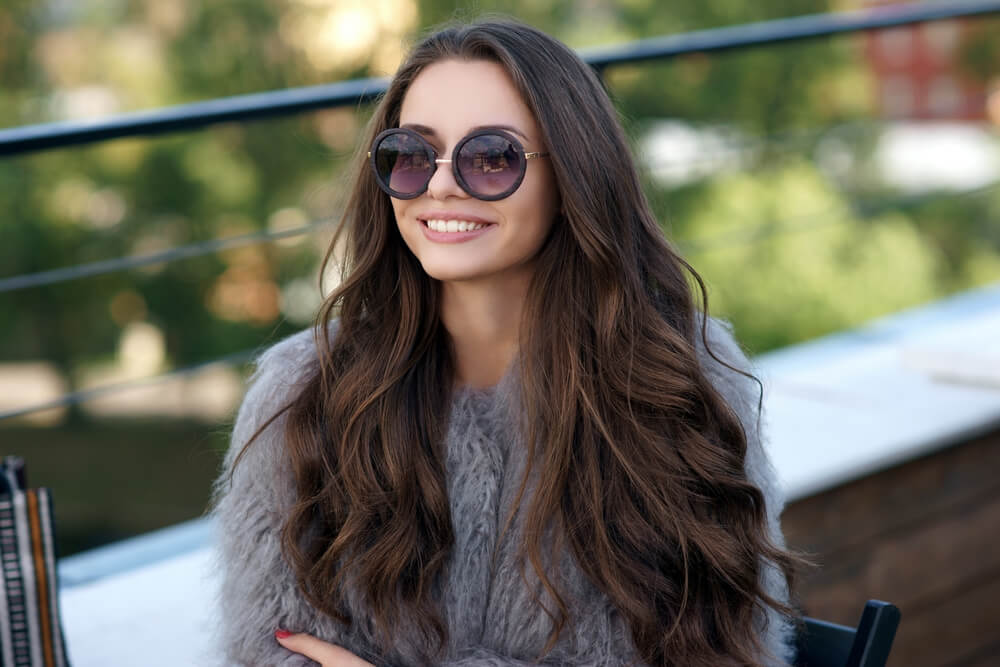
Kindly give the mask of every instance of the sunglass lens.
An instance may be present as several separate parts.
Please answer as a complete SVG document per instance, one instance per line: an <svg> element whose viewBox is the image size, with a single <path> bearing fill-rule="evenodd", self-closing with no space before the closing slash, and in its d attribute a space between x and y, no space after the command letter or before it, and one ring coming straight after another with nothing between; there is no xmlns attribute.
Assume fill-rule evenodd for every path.
<svg viewBox="0 0 1000 667"><path fill-rule="evenodd" d="M413 136L400 132L386 135L379 143L375 151L375 165L377 176L382 183L394 192L405 195L414 194L423 190L430 178L433 168L433 161L425 146Z"/></svg>
<svg viewBox="0 0 1000 667"><path fill-rule="evenodd" d="M500 135L481 135L470 138L463 144L457 157L459 172L468 186L474 193L490 197L506 193L512 189L523 175L524 165L524 156L510 140Z"/></svg>

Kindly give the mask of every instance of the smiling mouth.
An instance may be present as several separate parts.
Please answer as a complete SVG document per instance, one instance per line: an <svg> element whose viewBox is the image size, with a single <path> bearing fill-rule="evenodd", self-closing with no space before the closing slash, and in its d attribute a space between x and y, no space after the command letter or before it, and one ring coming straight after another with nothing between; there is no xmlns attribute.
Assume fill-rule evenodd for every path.
<svg viewBox="0 0 1000 667"><path fill-rule="evenodd" d="M429 220L420 220L424 225L435 232L452 233L474 231L490 226L493 223L485 223L461 220L445 220L431 219Z"/></svg>

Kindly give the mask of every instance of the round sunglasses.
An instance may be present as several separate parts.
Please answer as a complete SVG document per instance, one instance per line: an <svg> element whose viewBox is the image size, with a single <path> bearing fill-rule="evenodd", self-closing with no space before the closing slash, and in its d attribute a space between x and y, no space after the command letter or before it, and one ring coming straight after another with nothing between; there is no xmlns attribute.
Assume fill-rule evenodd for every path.
<svg viewBox="0 0 1000 667"><path fill-rule="evenodd" d="M547 152L525 152L519 141L510 134L498 129L477 130L467 135L456 144L451 159L440 159L435 149L417 132L404 128L389 128L376 137L368 154L379 187L392 197L400 199L414 199L426 191L439 163L450 163L456 181L465 192L477 199L491 201L502 199L511 195L523 181L528 159L549 156Z"/></svg>

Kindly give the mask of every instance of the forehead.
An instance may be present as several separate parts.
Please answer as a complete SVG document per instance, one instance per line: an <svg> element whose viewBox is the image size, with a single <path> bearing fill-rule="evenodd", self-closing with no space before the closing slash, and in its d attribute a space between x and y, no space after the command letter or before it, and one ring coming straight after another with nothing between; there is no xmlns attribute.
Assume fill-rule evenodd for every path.
<svg viewBox="0 0 1000 667"><path fill-rule="evenodd" d="M414 80L404 97L400 112L400 124L420 124L434 129L436 133L453 140L463 135L473 127L496 124L512 125L533 139L538 137L536 121L505 70L498 64L487 61L468 61L446 60L427 66Z"/></svg>

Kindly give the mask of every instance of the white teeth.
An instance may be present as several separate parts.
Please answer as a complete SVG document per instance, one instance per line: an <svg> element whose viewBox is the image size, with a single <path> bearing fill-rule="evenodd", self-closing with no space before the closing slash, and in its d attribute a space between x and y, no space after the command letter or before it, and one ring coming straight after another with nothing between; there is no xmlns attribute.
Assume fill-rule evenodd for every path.
<svg viewBox="0 0 1000 667"><path fill-rule="evenodd" d="M461 220L427 220L426 223L429 228L438 232L462 232L480 229L486 226L485 224Z"/></svg>

